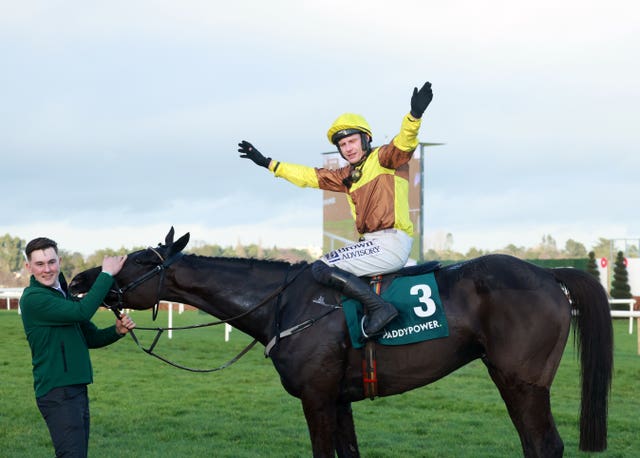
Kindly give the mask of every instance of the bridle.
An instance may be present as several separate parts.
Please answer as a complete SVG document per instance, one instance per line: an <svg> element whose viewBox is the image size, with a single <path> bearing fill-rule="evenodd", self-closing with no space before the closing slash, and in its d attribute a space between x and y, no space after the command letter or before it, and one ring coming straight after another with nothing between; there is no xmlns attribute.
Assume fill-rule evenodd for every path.
<svg viewBox="0 0 640 458"><path fill-rule="evenodd" d="M153 307L152 315L154 322L156 319L162 290L164 283L165 270L180 259L184 254L181 250L166 259L161 255L159 251L149 246L148 250L150 250L158 256L162 263L157 265L151 270L143 274L138 278L132 281L124 287L119 287L116 278L114 277L113 287L110 292L117 295L117 301L115 306L109 306L105 304L107 308L119 310L125 308L124 295L126 292L134 289L156 275L160 275L156 297L156 301Z"/></svg>
<svg viewBox="0 0 640 458"><path fill-rule="evenodd" d="M160 275L156 297L156 301L153 307L152 317L155 322L157 316L159 303L161 299L161 294L164 282L164 276L167 269L185 254L181 251L176 253L166 259L161 255L159 251L149 246L148 249L155 253L162 262L149 271L143 274L123 287L119 287L114 276L114 287L109 291L117 296L117 301L115 305L102 304L112 311L119 320L122 317L120 311L126 307L124 300L124 294L128 291L130 291L157 275ZM159 359L168 364L177 368L193 372L214 372L228 367L249 351L257 342L257 340L253 341L236 356L226 363L219 367L212 369L202 369L190 368L171 361L164 357L154 352L154 349L164 331L171 329L193 329L222 323L225 321L217 321L217 322L174 328L149 328L141 327L136 329L145 330L152 330L157 332L152 344L147 348L142 345L138 339L132 328L129 333L137 346L146 353Z"/></svg>

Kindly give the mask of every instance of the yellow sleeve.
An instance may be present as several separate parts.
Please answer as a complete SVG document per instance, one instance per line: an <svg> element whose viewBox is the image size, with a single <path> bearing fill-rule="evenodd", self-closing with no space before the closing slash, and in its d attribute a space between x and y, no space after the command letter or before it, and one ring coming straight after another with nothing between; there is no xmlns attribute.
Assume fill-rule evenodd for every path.
<svg viewBox="0 0 640 458"><path fill-rule="evenodd" d="M318 178L316 169L312 167L275 161L271 161L269 168L274 174L277 177L283 178L297 186L302 187L306 187L319 188Z"/></svg>
<svg viewBox="0 0 640 458"><path fill-rule="evenodd" d="M393 145L400 150L409 152L415 150L419 143L417 135L421 125L421 119L415 119L408 113L403 119L401 126L400 132L393 140Z"/></svg>

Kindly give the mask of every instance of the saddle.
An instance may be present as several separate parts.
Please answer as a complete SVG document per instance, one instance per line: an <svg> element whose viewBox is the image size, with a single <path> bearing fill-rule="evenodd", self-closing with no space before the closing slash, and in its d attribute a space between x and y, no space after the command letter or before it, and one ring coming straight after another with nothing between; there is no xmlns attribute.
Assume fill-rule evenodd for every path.
<svg viewBox="0 0 640 458"><path fill-rule="evenodd" d="M411 266L404 267L394 272L381 275L367 276L361 277L369 282L373 289L378 295L385 291L395 278L417 276L422 275L437 271L442 267L439 261L428 261L428 262Z"/></svg>

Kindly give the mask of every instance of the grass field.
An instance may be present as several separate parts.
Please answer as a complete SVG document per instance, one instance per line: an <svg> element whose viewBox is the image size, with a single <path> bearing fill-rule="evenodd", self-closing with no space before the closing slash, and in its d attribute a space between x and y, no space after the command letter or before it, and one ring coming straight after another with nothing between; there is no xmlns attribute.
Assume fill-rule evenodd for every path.
<svg viewBox="0 0 640 458"><path fill-rule="evenodd" d="M89 387L92 419L90 456L95 457L293 457L310 456L310 443L300 403L283 390L277 374L259 345L233 366L220 372L201 374L179 370L145 354L128 338L109 347L92 351L95 383ZM398 396L354 403L354 414L362 457L371 458L394 457L521 457L519 440L500 397L481 363L477 361L433 384ZM636 355L637 335L628 335L627 320L617 320L615 324L615 372L609 413L609 450L593 456L579 452L577 424L580 392L577 360L571 338L552 389L552 409L565 446L565 457L640 457L640 356ZM0 457L51 457L53 452L47 430L34 401L29 351L19 315L14 311L0 311ZM239 352L251 339L234 329L229 342L224 342L222 326L195 330L174 332L172 340L162 337L157 350L173 360L194 367L217 367ZM174 315L174 326L209 321L209 317L198 312L186 312L179 316ZM114 316L102 310L93 320L100 326L111 324ZM150 312L135 312L133 316L140 326L151 325ZM149 344L154 334L139 330L138 336ZM155 325L166 325L166 313L161 312Z"/></svg>

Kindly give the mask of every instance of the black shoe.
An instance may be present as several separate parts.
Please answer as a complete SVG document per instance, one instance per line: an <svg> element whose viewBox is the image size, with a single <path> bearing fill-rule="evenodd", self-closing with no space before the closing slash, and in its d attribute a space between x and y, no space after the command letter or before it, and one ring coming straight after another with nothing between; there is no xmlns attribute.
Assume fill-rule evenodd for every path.
<svg viewBox="0 0 640 458"><path fill-rule="evenodd" d="M380 304L376 304L376 308L373 310L369 309L369 312L364 320L363 329L365 336L369 338L377 336L383 333L386 325L387 325L397 317L398 311L390 304L381 300Z"/></svg>
<svg viewBox="0 0 640 458"><path fill-rule="evenodd" d="M380 334L386 325L390 322L399 314L393 305L385 301L369 287L366 281L346 271L335 267L331 267L320 261L316 261L312 266L312 272L317 281L332 287L343 293L347 296L356 300L362 304L366 312L366 316L364 320L363 331L367 338Z"/></svg>

